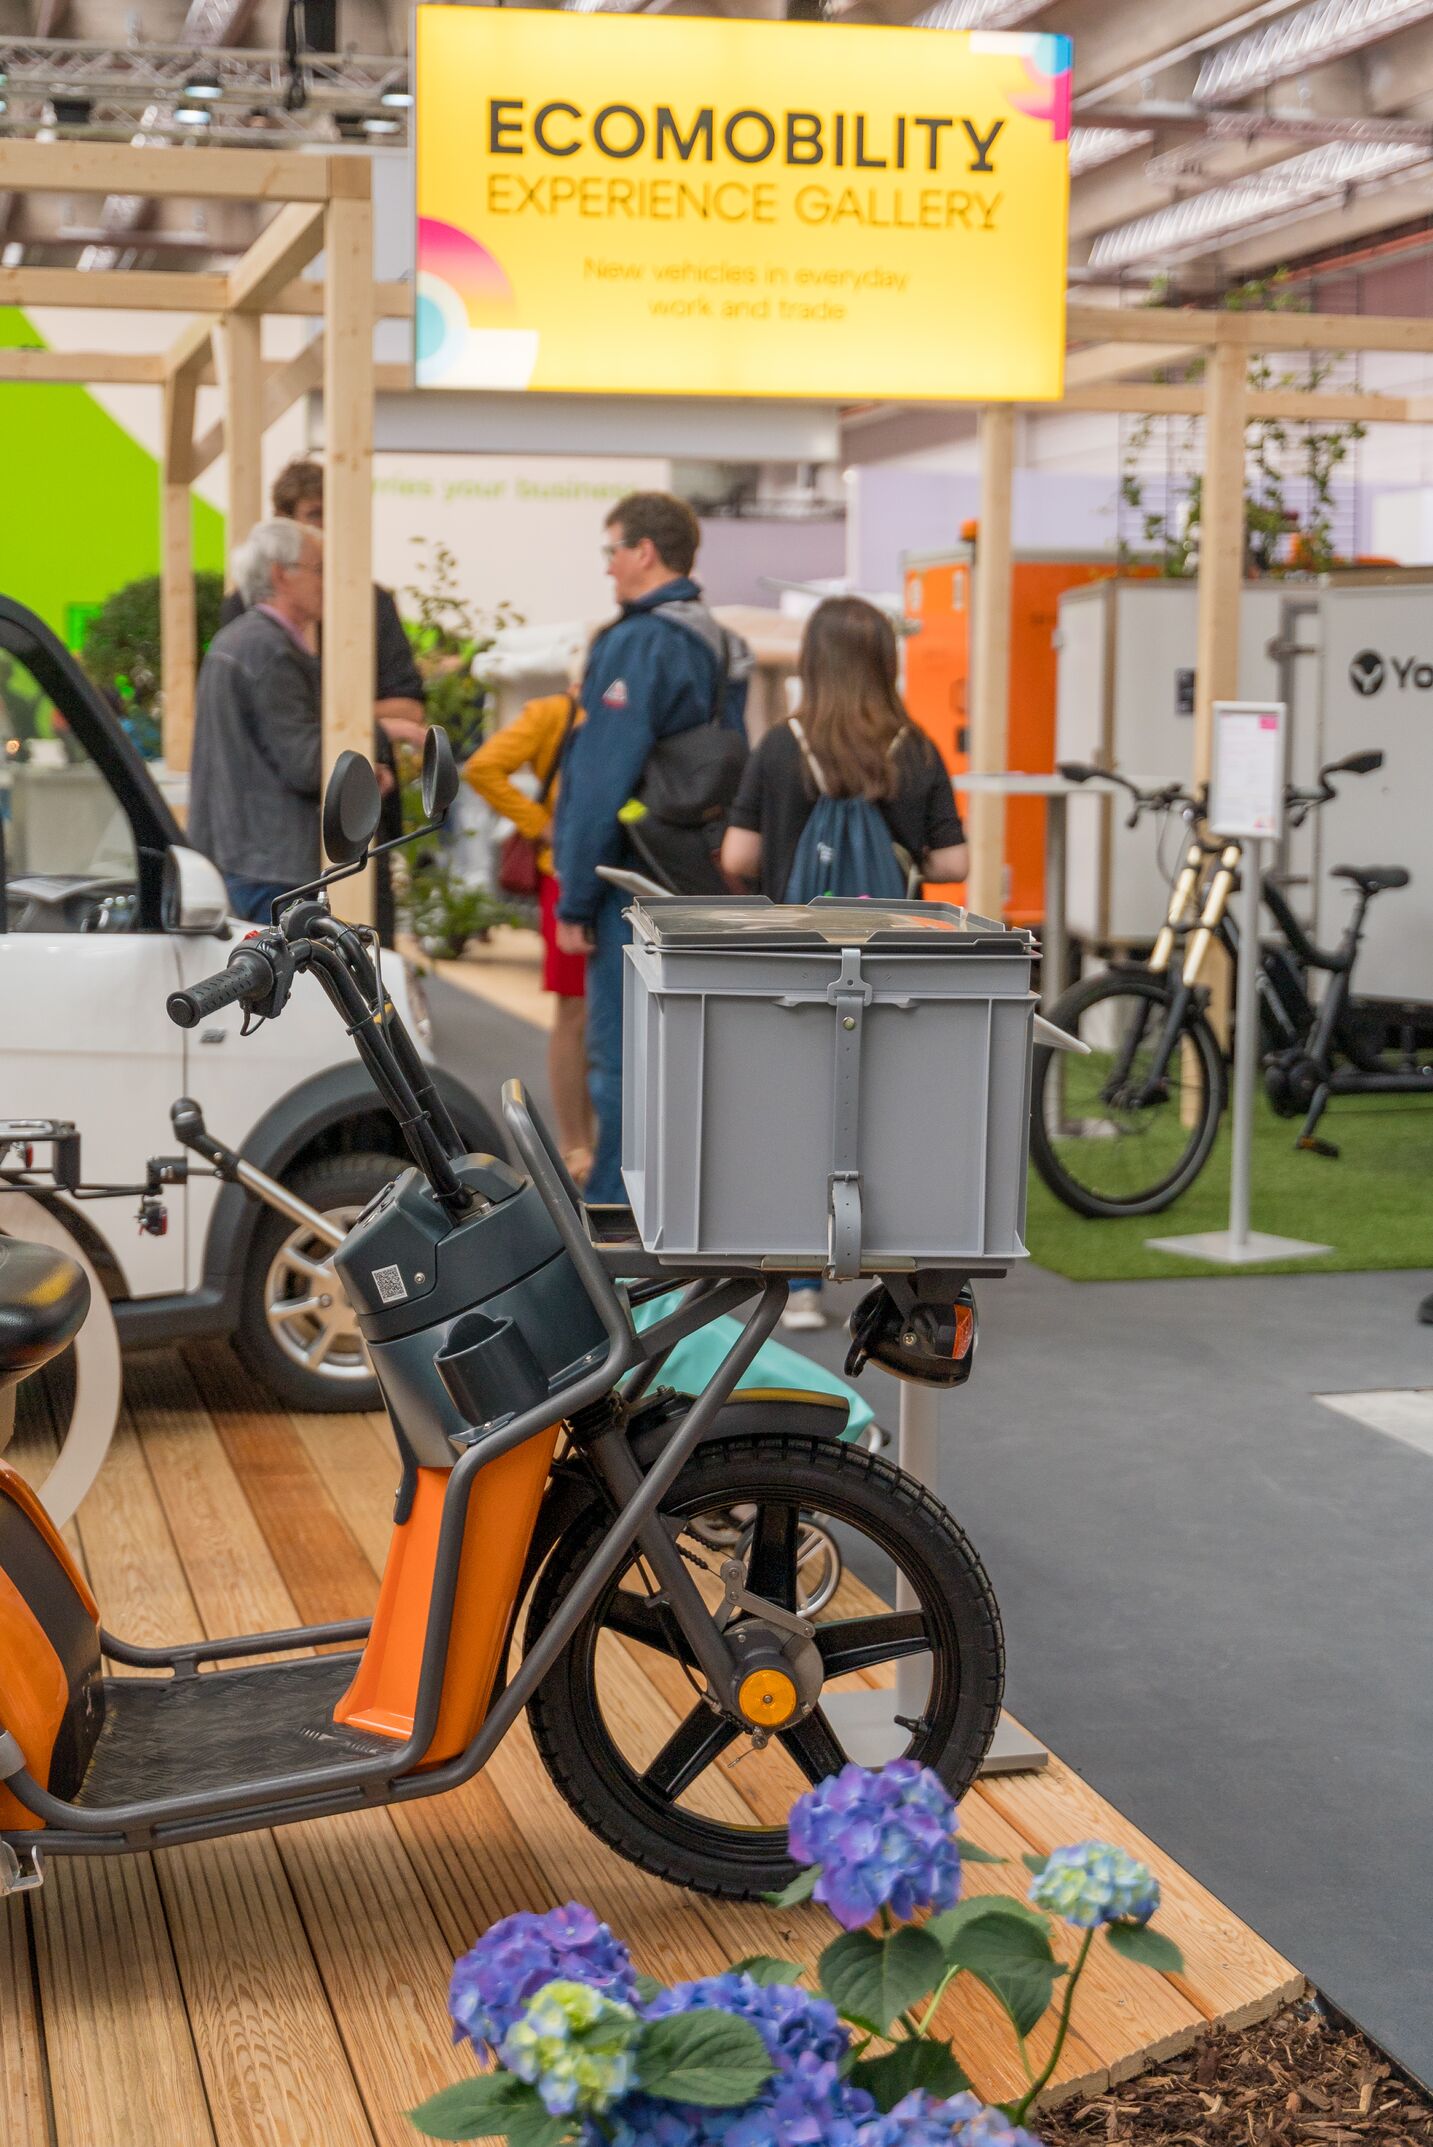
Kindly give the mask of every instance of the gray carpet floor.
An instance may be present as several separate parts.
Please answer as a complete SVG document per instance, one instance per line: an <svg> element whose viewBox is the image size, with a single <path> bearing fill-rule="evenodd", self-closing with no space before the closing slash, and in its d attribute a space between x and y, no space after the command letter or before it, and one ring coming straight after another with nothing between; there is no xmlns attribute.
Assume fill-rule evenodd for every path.
<svg viewBox="0 0 1433 2147"><path fill-rule="evenodd" d="M1421 2079L1433 2083L1433 1458L1319 1404L1319 1392L1433 1386L1433 1332L1413 1322L1428 1275L1291 1276L1080 1285L1031 1269L979 1287L982 1339L971 1384L946 1399L939 1490L986 1559L1006 1618L1010 1708ZM433 994L439 1053L488 1100L510 1070L540 1081L542 1040L528 1027L441 989ZM899 1408L895 1381L867 1372L879 1418L893 1425ZM846 1346L839 1327L802 1345L833 1366ZM831 1291L832 1312L847 1310L855 1292Z"/></svg>

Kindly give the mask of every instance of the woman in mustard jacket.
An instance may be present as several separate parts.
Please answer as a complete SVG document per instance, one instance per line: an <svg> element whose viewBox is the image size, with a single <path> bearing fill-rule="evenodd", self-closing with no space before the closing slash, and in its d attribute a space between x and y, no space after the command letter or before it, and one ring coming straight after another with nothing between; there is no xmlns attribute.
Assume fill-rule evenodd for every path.
<svg viewBox="0 0 1433 2147"><path fill-rule="evenodd" d="M562 693L529 700L514 721L491 736L464 767L466 780L499 814L536 845L540 923L544 949L543 986L555 999L555 1018L550 1037L548 1071L560 1145L572 1177L581 1185L590 1167L594 1131L587 1084L585 1040L585 958L561 951L556 944L557 886L550 843L560 761L566 741L583 714L573 694ZM536 799L513 784L513 774L530 767L541 786Z"/></svg>

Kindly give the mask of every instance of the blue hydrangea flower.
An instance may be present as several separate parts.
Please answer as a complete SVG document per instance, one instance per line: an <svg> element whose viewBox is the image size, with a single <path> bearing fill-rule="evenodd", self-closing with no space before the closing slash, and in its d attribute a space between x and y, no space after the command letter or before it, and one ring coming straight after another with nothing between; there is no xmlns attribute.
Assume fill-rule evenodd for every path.
<svg viewBox="0 0 1433 2147"><path fill-rule="evenodd" d="M541 1915L523 1911L501 1920L454 1966L448 1998L456 2042L466 2036L476 2045L498 2046L536 1992L556 1979L584 1983L622 2003L634 2005L639 1994L628 1951L588 1907L572 1902Z"/></svg>
<svg viewBox="0 0 1433 2147"><path fill-rule="evenodd" d="M761 1985L743 1973L730 1972L680 1984L658 1994L644 2010L648 2020L703 2010L720 2010L748 2020L757 2027L773 2060L778 2065L808 2054L821 2061L839 2062L847 2053L850 2039L833 2006L801 1986L785 1984Z"/></svg>
<svg viewBox="0 0 1433 2147"><path fill-rule="evenodd" d="M813 1894L846 1929L858 1929L888 1904L902 1920L929 1906L941 1910L954 1904L961 1886L955 1803L934 1773L905 1758L873 1771L850 1764L796 1801L789 1818L789 1849L797 1862L822 1868Z"/></svg>
<svg viewBox="0 0 1433 2147"><path fill-rule="evenodd" d="M641 2024L634 2007L611 1999L587 1984L560 1980L548 1984L529 2001L520 2019L509 2028L499 2048L503 2064L525 2082L536 2087L545 2108L553 2116L605 2111L632 2086L636 2075L633 2051Z"/></svg>
<svg viewBox="0 0 1433 2147"><path fill-rule="evenodd" d="M904 2098L888 2114L875 2118L859 2129L859 2147L1039 2147L1031 2134L1014 2124L1001 2110L985 2107L973 2093L965 2092L943 2101L917 2090Z"/></svg>
<svg viewBox="0 0 1433 2147"><path fill-rule="evenodd" d="M1054 1850L1030 1888L1031 1903L1083 1929L1120 1921L1147 1923L1160 1903L1160 1886L1150 1869L1113 1844L1093 1840Z"/></svg>

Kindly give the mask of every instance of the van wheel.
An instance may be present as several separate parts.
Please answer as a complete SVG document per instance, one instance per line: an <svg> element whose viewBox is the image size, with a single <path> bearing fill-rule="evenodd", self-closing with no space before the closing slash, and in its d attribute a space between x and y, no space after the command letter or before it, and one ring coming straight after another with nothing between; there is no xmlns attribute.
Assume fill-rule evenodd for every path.
<svg viewBox="0 0 1433 2147"><path fill-rule="evenodd" d="M354 1315L333 1267L331 1248L307 1226L265 1208L250 1247L235 1347L246 1368L286 1406L303 1411L364 1411L382 1407L381 1395ZM287 1188L343 1230L350 1226L375 1194L404 1167L400 1159L373 1151L323 1157L285 1180Z"/></svg>

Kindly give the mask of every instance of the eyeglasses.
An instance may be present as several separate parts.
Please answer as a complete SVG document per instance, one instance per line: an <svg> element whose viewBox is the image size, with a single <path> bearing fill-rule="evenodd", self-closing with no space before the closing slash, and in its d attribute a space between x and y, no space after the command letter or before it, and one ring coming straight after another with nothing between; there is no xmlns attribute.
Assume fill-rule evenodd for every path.
<svg viewBox="0 0 1433 2147"><path fill-rule="evenodd" d="M636 549L635 545L626 540L620 540L615 543L604 543L601 548L602 557L605 563L610 565L618 552L627 549Z"/></svg>

